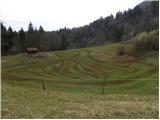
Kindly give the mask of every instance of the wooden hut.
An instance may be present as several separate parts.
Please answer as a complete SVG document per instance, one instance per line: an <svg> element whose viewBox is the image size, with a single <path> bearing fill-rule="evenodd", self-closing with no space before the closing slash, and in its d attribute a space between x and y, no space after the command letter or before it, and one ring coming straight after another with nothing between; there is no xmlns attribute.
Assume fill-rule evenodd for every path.
<svg viewBox="0 0 160 120"><path fill-rule="evenodd" d="M38 52L38 48L26 48L26 53L31 54L37 53Z"/></svg>

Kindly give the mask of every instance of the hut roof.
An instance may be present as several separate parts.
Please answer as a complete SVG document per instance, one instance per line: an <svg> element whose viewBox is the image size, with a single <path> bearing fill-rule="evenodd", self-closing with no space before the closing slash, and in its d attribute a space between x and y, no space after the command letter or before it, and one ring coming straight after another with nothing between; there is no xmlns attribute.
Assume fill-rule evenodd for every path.
<svg viewBox="0 0 160 120"><path fill-rule="evenodd" d="M38 48L26 48L26 51L29 52L37 52L38 50Z"/></svg>

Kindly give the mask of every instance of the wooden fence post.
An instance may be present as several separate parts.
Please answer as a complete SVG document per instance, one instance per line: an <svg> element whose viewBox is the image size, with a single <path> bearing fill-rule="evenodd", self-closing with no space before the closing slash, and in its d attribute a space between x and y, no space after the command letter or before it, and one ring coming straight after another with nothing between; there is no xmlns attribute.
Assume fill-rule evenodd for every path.
<svg viewBox="0 0 160 120"><path fill-rule="evenodd" d="M105 78L104 76L102 87L102 93L100 94L104 94L105 90L104 92L105 88Z"/></svg>
<svg viewBox="0 0 160 120"><path fill-rule="evenodd" d="M42 81L43 91L45 91L45 82L43 78Z"/></svg>

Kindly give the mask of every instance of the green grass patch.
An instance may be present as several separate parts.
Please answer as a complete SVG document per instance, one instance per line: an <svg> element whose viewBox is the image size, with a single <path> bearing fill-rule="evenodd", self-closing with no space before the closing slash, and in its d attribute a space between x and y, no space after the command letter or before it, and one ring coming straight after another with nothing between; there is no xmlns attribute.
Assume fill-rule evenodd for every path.
<svg viewBox="0 0 160 120"><path fill-rule="evenodd" d="M117 44L104 45L91 48L87 48L70 50L53 52L48 52L48 58L39 58L26 56L22 54L14 56L2 56L2 118L158 118L159 111L158 110L158 59L158 51L149 51L136 57L131 54L134 47L132 44L127 44L115 43ZM128 54L119 56L116 52L120 46L123 46ZM105 91L103 95L101 95L103 84L103 78L106 77L105 86ZM46 91L43 91L42 80L45 80L45 85ZM13 86L11 85L13 80Z"/></svg>

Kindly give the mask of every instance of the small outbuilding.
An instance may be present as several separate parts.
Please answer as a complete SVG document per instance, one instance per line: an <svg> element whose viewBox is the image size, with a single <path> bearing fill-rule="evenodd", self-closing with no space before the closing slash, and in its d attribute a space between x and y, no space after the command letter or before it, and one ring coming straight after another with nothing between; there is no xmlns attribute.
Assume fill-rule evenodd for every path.
<svg viewBox="0 0 160 120"><path fill-rule="evenodd" d="M37 53L38 52L38 48L26 48L26 53L30 54Z"/></svg>

